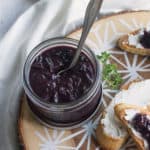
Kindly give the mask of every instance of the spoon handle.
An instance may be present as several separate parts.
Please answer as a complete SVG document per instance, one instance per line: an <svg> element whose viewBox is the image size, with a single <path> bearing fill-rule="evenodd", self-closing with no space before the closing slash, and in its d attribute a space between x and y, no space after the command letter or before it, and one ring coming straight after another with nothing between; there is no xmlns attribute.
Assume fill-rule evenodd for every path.
<svg viewBox="0 0 150 150"><path fill-rule="evenodd" d="M88 34L91 28L91 26L92 26L99 11L102 3L104 1L102 0L90 0L90 1L87 7L84 20L83 29L81 37L78 45L77 50L69 67L70 68L74 67L74 66L77 62L79 58L81 51L82 48Z"/></svg>

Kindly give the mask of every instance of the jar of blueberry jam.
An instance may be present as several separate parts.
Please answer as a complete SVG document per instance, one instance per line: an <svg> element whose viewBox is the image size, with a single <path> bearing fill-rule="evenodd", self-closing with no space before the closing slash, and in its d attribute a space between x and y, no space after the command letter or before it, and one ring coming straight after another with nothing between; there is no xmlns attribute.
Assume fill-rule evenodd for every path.
<svg viewBox="0 0 150 150"><path fill-rule="evenodd" d="M87 121L93 117L93 116L98 110L100 106L102 93L101 80L100 67L95 55L93 53L87 46L84 46L80 55L80 57L76 65L71 69L67 71L60 74L58 72L63 69L67 68L71 62L77 48L78 41L72 39L66 38L55 38L43 42L33 49L27 58L26 62L24 66L23 77L23 82L24 88L26 95L28 104L32 111L35 115L37 119L48 125L52 127L65 128L71 128L79 126Z"/></svg>

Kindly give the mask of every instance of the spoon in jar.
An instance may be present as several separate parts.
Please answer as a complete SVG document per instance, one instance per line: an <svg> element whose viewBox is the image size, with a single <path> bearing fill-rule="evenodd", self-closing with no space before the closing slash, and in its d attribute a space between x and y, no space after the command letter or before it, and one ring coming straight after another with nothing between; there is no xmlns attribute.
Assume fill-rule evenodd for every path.
<svg viewBox="0 0 150 150"><path fill-rule="evenodd" d="M82 33L77 49L77 51L76 51L72 61L68 68L62 70L57 73L60 74L64 72L69 70L70 69L74 67L79 59L81 51L86 39L89 32L94 22L96 17L98 14L102 4L103 0L90 0L90 1L86 9L86 11L84 19L83 29Z"/></svg>

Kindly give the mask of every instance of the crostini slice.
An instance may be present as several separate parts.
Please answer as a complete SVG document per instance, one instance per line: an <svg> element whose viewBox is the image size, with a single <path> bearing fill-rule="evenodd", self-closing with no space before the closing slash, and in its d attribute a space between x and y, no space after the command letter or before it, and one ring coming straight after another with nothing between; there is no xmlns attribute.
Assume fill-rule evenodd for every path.
<svg viewBox="0 0 150 150"><path fill-rule="evenodd" d="M144 29L140 29L136 30L126 35L124 35L120 38L119 39L117 44L119 48L128 52L135 54L137 54L145 56L150 56L150 48L145 48L141 45L139 41L140 41L140 34L141 30L142 30ZM131 43L130 45L130 40L128 39L131 39Z"/></svg>
<svg viewBox="0 0 150 150"><path fill-rule="evenodd" d="M128 131L130 136L132 137L136 144L138 149L141 150L150 150L150 112L147 107L141 107L133 105L129 105L124 103L122 103L115 106L115 113L124 126L126 127Z"/></svg>

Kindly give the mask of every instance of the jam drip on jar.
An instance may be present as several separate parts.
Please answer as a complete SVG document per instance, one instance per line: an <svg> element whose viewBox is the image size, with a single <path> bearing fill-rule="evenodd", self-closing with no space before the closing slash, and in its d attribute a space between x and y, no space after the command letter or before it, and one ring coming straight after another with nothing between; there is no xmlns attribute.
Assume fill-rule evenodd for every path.
<svg viewBox="0 0 150 150"><path fill-rule="evenodd" d="M146 116L148 115L137 113L133 119L132 121L132 125L136 131L140 133L143 138L147 141L149 148L150 150L150 119Z"/></svg>
<svg viewBox="0 0 150 150"><path fill-rule="evenodd" d="M95 73L93 65L87 56L83 53L82 53L76 66L70 70L59 75L57 73L61 70L68 67L72 60L75 50L75 49L70 47L64 46L60 47L57 47L49 49L45 51L36 58L31 66L29 78L30 84L32 89L37 96L41 98L42 101L54 103L64 103L74 101L76 100L89 90L91 86L95 79Z"/></svg>
<svg viewBox="0 0 150 150"><path fill-rule="evenodd" d="M144 30L144 34L140 37L140 42L144 48L150 48L150 30L149 32Z"/></svg>

